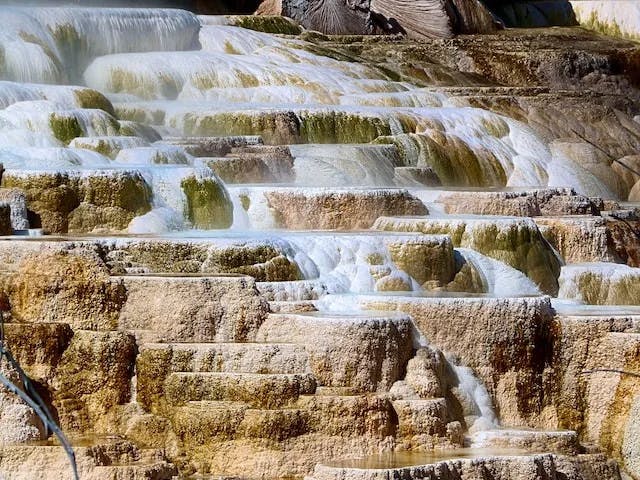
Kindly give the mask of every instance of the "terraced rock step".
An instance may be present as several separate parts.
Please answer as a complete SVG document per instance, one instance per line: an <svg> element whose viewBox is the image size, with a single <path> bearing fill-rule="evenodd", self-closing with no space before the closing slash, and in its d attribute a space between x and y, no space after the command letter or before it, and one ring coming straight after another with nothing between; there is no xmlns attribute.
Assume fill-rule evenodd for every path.
<svg viewBox="0 0 640 480"><path fill-rule="evenodd" d="M418 232L426 234L448 234L454 246L469 248L502 262L524 273L539 286L544 293L557 294L560 261L540 232L534 221L530 218L477 216L459 216L433 218L381 217L374 224L373 229L389 232Z"/></svg>
<svg viewBox="0 0 640 480"><path fill-rule="evenodd" d="M318 380L318 385L336 387L350 387L359 392L372 392L389 387L402 376L405 362L413 355L412 332L412 324L410 318L402 314L360 315L346 315L326 313L311 313L307 314L270 314L258 333L257 340L267 342L289 342L305 345L309 357L311 370ZM350 356L343 355L344 351L350 351Z"/></svg>
<svg viewBox="0 0 640 480"><path fill-rule="evenodd" d="M582 448L578 439L578 434L573 431L544 431L509 429L498 430L488 430L475 433L471 435L471 444L473 448L501 449L520 449L535 453L546 453L550 452L567 455L575 455L581 452Z"/></svg>
<svg viewBox="0 0 640 480"><path fill-rule="evenodd" d="M558 252L567 263L597 262L616 262L618 258L612 239L612 235L605 218L598 216L568 216L566 217L536 217L535 221L543 235Z"/></svg>
<svg viewBox="0 0 640 480"><path fill-rule="evenodd" d="M394 400L392 403L395 411L398 417L398 426L399 432L403 437L422 436L447 437L448 412L446 399L442 398L437 399L422 399Z"/></svg>
<svg viewBox="0 0 640 480"><path fill-rule="evenodd" d="M426 215L428 211L424 204L405 189L321 188L293 188L270 186L272 187L231 187L229 192L239 198L246 212L250 226L254 228L282 228L296 230L354 230L370 228L378 217L388 215Z"/></svg>
<svg viewBox="0 0 640 480"><path fill-rule="evenodd" d="M80 478L90 480L103 480L107 479L130 480L146 479L163 480L172 480L178 473L177 468L165 460L163 452L152 450L137 450L131 443L113 440L106 444L102 444L97 439L95 445L74 447ZM61 446L30 445L4 446L0 449L0 472L5 480L32 480L37 477L55 480L67 480L72 478L71 467L65 451Z"/></svg>
<svg viewBox="0 0 640 480"><path fill-rule="evenodd" d="M245 403L201 401L203 402L189 402L184 406L177 408L173 421L174 427L181 440L190 444L205 444L213 441L255 438L264 438L276 441L281 441L308 433L308 413L297 408L279 409L256 409Z"/></svg>
<svg viewBox="0 0 640 480"><path fill-rule="evenodd" d="M494 395L494 400L501 412L502 422L519 424L531 413L526 406L513 404L513 397L503 397L499 386L519 381L540 382L537 371L540 358L546 358L543 343L550 340L554 314L549 299L545 297L492 298L485 296L457 297L382 295L358 295L355 304L363 309L375 312L394 311L410 315L416 327L432 344L449 353L458 356L463 365L471 367ZM539 345L533 350L523 347L525 343ZM490 342L484 343L483 338L491 338ZM524 338L530 339L523 343Z"/></svg>
<svg viewBox="0 0 640 480"><path fill-rule="evenodd" d="M196 157L222 157L229 153L234 149L257 145L262 145L262 139L258 136L225 136L209 137L200 136L196 137L163 137L162 143L179 146L183 148L188 153Z"/></svg>
<svg viewBox="0 0 640 480"><path fill-rule="evenodd" d="M271 303L276 302L295 301L300 302L316 300L327 294L327 286L322 281L314 280L300 280L302 281L282 282L258 282L256 285L261 295Z"/></svg>
<svg viewBox="0 0 640 480"><path fill-rule="evenodd" d="M278 441L303 435L316 434L348 437L371 436L382 439L395 432L394 413L391 404L385 396L365 395L301 395L297 402L286 408L253 408L250 404L239 402L213 402L209 401L191 402L177 409L173 420L177 432L185 442L196 444L205 444L215 439L267 438Z"/></svg>
<svg viewBox="0 0 640 480"><path fill-rule="evenodd" d="M189 401L242 401L258 408L276 408L291 404L302 394L310 394L314 392L316 387L315 378L310 374L260 374L198 372L194 373L171 373L166 379L166 401L175 405L181 405Z"/></svg>
<svg viewBox="0 0 640 480"><path fill-rule="evenodd" d="M537 216L570 215L591 215L598 214L603 205L602 200L589 198L583 195L579 195L570 188L542 189L518 191L489 192L477 191L466 192L460 191L444 192L440 194L436 201L443 204L445 212L449 214L471 214L533 217Z"/></svg>
<svg viewBox="0 0 640 480"><path fill-rule="evenodd" d="M104 240L99 242L106 250L106 260L114 271L126 272L133 270L147 273L206 274L243 274L252 276L258 281L289 281L302 279L297 265L285 255L280 246L269 238L257 239L252 236L245 238L234 239L222 235L208 238L130 238L117 241Z"/></svg>
<svg viewBox="0 0 640 480"><path fill-rule="evenodd" d="M268 312L267 303L256 293L254 280L250 277L238 276L223 277L143 275L135 276L111 277L111 281L118 284L123 284L127 292L127 299L119 313L118 324L121 329L139 329L155 331L158 339L166 341L220 342L251 341Z"/></svg>
<svg viewBox="0 0 640 480"><path fill-rule="evenodd" d="M0 8L0 75L12 81L0 81L0 155L6 169L0 191L0 234L23 233L0 241L0 309L7 320L5 340L66 432L85 436L76 444L82 480L153 480L213 478L355 480L616 480L640 477L640 306L621 307L640 298L640 157L638 45L566 28L416 40L424 26L447 34L474 25L493 29L493 18L479 6L511 5L511 0L267 0L261 10L276 6L344 24L374 5L402 24L409 35L328 36L301 28L280 16L204 17L172 9ZM65 455L21 400L0 388L0 480L69 479ZM22 385L16 373L0 364L0 373ZM249 1L219 0L234 9ZM533 6L519 3L518 12L534 12ZM535 2L542 9L559 2ZM337 19L337 10L355 12Z"/></svg>
<svg viewBox="0 0 640 480"><path fill-rule="evenodd" d="M229 343L222 343L186 344L172 343L174 344L146 344L141 346L139 356L157 356L170 357L170 372L209 372L232 373L281 374L305 373L309 368L308 356L303 346L292 344Z"/></svg>
<svg viewBox="0 0 640 480"><path fill-rule="evenodd" d="M318 310L315 305L313 301L273 301L269 302L271 313L307 313L314 312Z"/></svg>
<svg viewBox="0 0 640 480"><path fill-rule="evenodd" d="M490 478L529 479L541 474L551 480L559 480L570 478L577 480L589 480L595 478L619 478L618 466L601 455L579 455L575 457L548 454L540 455L523 455L497 456L490 451L484 452L480 450L477 454L471 453L471 458L456 459L456 451L451 452L451 460L445 460L423 465L415 463L405 466L367 468L367 460L361 461L362 467L348 467L318 465L308 478L315 480L345 480L353 478L364 480L382 480L390 478L434 478L445 480L474 480L480 478ZM369 462L375 465L377 460L373 457ZM461 452L462 457L469 455ZM419 460L414 457L414 462Z"/></svg>
<svg viewBox="0 0 640 480"><path fill-rule="evenodd" d="M563 267L560 277L560 290L558 294L559 298L578 300L591 305L636 305L640 294L640 268L633 268L625 265L601 262L597 263L574 264Z"/></svg>

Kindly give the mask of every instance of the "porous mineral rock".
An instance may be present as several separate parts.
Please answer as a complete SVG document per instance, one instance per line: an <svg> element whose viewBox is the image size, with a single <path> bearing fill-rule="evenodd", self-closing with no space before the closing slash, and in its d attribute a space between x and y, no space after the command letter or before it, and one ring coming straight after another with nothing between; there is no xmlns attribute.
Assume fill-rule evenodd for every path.
<svg viewBox="0 0 640 480"><path fill-rule="evenodd" d="M446 212L452 214L467 214L517 216L527 216L531 217L545 215L555 216L564 215L592 215L598 213L597 205L590 199L583 195L578 195L570 189L559 189L542 189L530 191L482 192L444 192L439 196L437 201L443 204Z"/></svg>
<svg viewBox="0 0 640 480"><path fill-rule="evenodd" d="M352 230L370 228L378 217L401 212L407 215L426 215L428 211L424 204L405 190L383 190L373 191L350 189L342 191L338 190L322 189L315 191L308 191L295 189L290 191L284 190L265 191L264 195L271 209L275 211L275 216L281 226L290 229L323 229Z"/></svg>
<svg viewBox="0 0 640 480"><path fill-rule="evenodd" d="M29 224L26 201L26 196L24 192L18 189L0 189L0 204L5 203L10 207L10 228L7 228L6 223L2 230L7 234L11 234L11 230L24 230L29 228Z"/></svg>
<svg viewBox="0 0 640 480"><path fill-rule="evenodd" d="M411 315L418 330L436 346L456 356L466 365L471 366L483 380L495 400L497 409L504 425L519 425L540 421L539 416L545 406L544 399L531 395L532 391L539 387L543 381L545 369L551 365L551 353L543 346L550 340L553 315L548 299L523 298L414 298L389 296L385 298L366 297L361 304L370 310L396 310ZM529 349L528 345L536 345L535 349Z"/></svg>
<svg viewBox="0 0 640 480"><path fill-rule="evenodd" d="M18 188L25 191L31 228L43 228L47 233L89 232L95 229L123 230L135 216L146 213L151 207L151 190L139 172L122 170L98 170L92 171L47 172L9 171L3 176L3 186Z"/></svg>
<svg viewBox="0 0 640 480"><path fill-rule="evenodd" d="M12 316L22 322L51 322L62 321L81 329L109 330L114 328L121 308L126 298L126 293L123 285L110 279L108 269L95 252L90 249L66 250L61 249L57 250L51 249L28 254L21 260L15 272L6 274L5 287L8 294Z"/></svg>
<svg viewBox="0 0 640 480"><path fill-rule="evenodd" d="M576 306L558 309L558 339L555 349L557 353L557 366L563 365L556 372L560 388L557 392L557 420L560 427L579 430L583 441L596 442L601 445L607 453L617 459L626 470L638 475L637 458L638 433L634 412L638 397L638 379L635 375L640 366L638 328L638 312L620 307L589 307L580 309Z"/></svg>
<svg viewBox="0 0 640 480"><path fill-rule="evenodd" d="M543 235L558 252L566 263L597 262L612 262L617 261L618 256L612 247L611 234L607 221L600 216L594 217L579 216L581 217L537 217L535 221Z"/></svg>
<svg viewBox="0 0 640 480"><path fill-rule="evenodd" d="M440 286L448 283L453 280L455 273L455 263L453 245L449 236L433 235L409 238L396 241L391 240L386 243L393 262L401 269L422 285L428 282Z"/></svg>
<svg viewBox="0 0 640 480"><path fill-rule="evenodd" d="M294 177L293 166L294 162L288 147L284 146L248 146L233 149L226 157L208 160L207 163L221 179L228 183L282 183L291 181Z"/></svg>
<svg viewBox="0 0 640 480"><path fill-rule="evenodd" d="M162 143L179 146L184 149L187 153L196 157L220 157L230 153L233 149L262 144L262 138L255 136L226 136L222 137L166 137L162 139Z"/></svg>
<svg viewBox="0 0 640 480"><path fill-rule="evenodd" d="M0 421L4 427L0 433L0 448L7 445L43 440L45 437L45 429L41 421L32 408L5 387L3 385L0 389ZM16 370L11 366L3 366L2 370L0 374L19 388L24 390L25 386Z"/></svg>
<svg viewBox="0 0 640 480"><path fill-rule="evenodd" d="M97 440L91 445L74 446L74 451L80 477L84 480L102 480L109 477L127 480L143 477L161 480L171 480L179 472L175 466L167 461L166 454L160 450L148 450L140 449L130 442L116 437ZM45 478L53 480L65 480L72 477L71 468L67 454L61 446L49 445L18 445L3 448L0 460L0 470L14 480L31 480L35 478Z"/></svg>
<svg viewBox="0 0 640 480"><path fill-rule="evenodd" d="M164 341L178 341L201 342L205 341L234 342L250 341L254 339L260 326L266 317L268 309L266 302L258 296L254 280L248 277L210 277L195 275L174 276L150 275L148 276L126 276L114 280L118 284L122 283L126 291L126 300L120 313L118 321L119 328L130 330L148 330Z"/></svg>
<svg viewBox="0 0 640 480"><path fill-rule="evenodd" d="M55 390L54 399L60 419L61 425L66 431L81 432L109 432L118 420L118 407L130 400L131 390L131 380L136 352L135 341L132 335L122 332L110 332L76 331L68 347L60 359L52 385Z"/></svg>
<svg viewBox="0 0 640 480"><path fill-rule="evenodd" d="M430 464L401 467L380 468L336 467L319 464L309 478L315 480L346 480L350 478L358 478L362 480L382 480L386 478L436 478L440 480L480 480L487 477L496 479L525 480L541 474L552 480L560 480L566 478L578 480L587 480L600 477L615 480L620 479L620 473L616 463L608 462L603 455L584 455L576 458L546 454L525 456L482 456L472 459L444 460Z"/></svg>
<svg viewBox="0 0 640 480"><path fill-rule="evenodd" d="M402 374L403 366L412 354L412 332L409 318L401 315L381 315L376 317L352 315L334 316L317 314L299 315L288 315L272 315L260 330L258 338L267 342L290 342L305 345L308 353L311 369L321 385L336 387L349 387L356 391L372 391L388 389ZM348 357L340 353L347 350L351 352Z"/></svg>
<svg viewBox="0 0 640 480"><path fill-rule="evenodd" d="M105 243L106 259L113 273L138 272L152 273L203 274L219 275L232 274L250 275L260 282L280 282L300 280L301 275L297 264L286 256L279 246L269 241L225 241L166 239L136 239Z"/></svg>

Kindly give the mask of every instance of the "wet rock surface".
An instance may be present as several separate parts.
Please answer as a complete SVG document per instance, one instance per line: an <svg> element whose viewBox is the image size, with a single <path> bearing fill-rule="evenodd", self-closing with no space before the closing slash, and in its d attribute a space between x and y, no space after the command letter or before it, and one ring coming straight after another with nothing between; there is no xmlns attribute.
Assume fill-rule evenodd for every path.
<svg viewBox="0 0 640 480"><path fill-rule="evenodd" d="M614 480L638 477L639 342L638 155L640 148L637 44L573 28L500 30L479 1L304 1L264 3L260 13L290 14L303 24L278 16L196 15L178 10L5 7L0 10L0 158L4 166L0 196L0 306L4 322L3 339L70 440L82 479L258 478L361 479L369 478ZM0 391L0 478L72 478L64 450L28 406L4 387ZM29 383L3 362L1 373L22 389ZM518 22L534 9L524 4L511 12Z"/></svg>

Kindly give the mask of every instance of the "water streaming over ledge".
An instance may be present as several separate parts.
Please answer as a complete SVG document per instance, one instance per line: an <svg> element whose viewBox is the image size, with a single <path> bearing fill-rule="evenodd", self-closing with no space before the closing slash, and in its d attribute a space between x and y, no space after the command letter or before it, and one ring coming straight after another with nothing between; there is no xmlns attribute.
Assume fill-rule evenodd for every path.
<svg viewBox="0 0 640 480"><path fill-rule="evenodd" d="M377 66L321 56L318 47L295 36L271 35L168 9L11 8L0 9L0 96L0 161L4 166L6 183L29 191L53 184L54 195L71 184L76 209L87 208L87 216L104 220L89 228L69 211L68 229L59 240L90 241L121 253L134 242L163 242L186 247L205 244L208 252L259 249L256 271L274 259L291 267L286 280L260 281L255 288L275 303L302 304L317 309L311 319L387 318L393 315L368 310L367 304L403 299L409 301L512 301L538 299L549 289L536 275L540 263L560 264L533 220L514 217L447 213L446 194L466 193L515 195L549 187L571 187L579 194L614 198L617 194L600 172L578 165L570 148L553 146L522 122L471 105L467 101L436 88L393 79ZM451 356L442 361L458 391L468 434L493 430L501 426L489 391L473 370ZM449 456L410 454L333 464L344 468L388 468L453 458L521 454L522 449L462 449ZM584 306L570 277L560 292L570 300L553 300L557 314L570 316L640 315L634 308ZM136 264L123 279L199 279L209 272L159 272ZM413 324L416 352L433 348ZM96 213L91 202L114 197L116 204ZM233 137L225 146L210 147L217 137ZM24 240L58 241L48 236ZM427 232L419 220L432 221Z"/></svg>

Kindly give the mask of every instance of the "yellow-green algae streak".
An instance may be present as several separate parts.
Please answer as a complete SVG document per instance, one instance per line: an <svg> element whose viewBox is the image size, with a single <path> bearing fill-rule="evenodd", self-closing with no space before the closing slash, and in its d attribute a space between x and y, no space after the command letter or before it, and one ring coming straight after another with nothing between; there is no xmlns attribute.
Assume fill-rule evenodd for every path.
<svg viewBox="0 0 640 480"><path fill-rule="evenodd" d="M197 179L193 175L182 180L181 185L187 199L185 216L195 228L204 229L221 229L230 227L233 221L233 209L232 204L225 189L217 181L210 179Z"/></svg>

